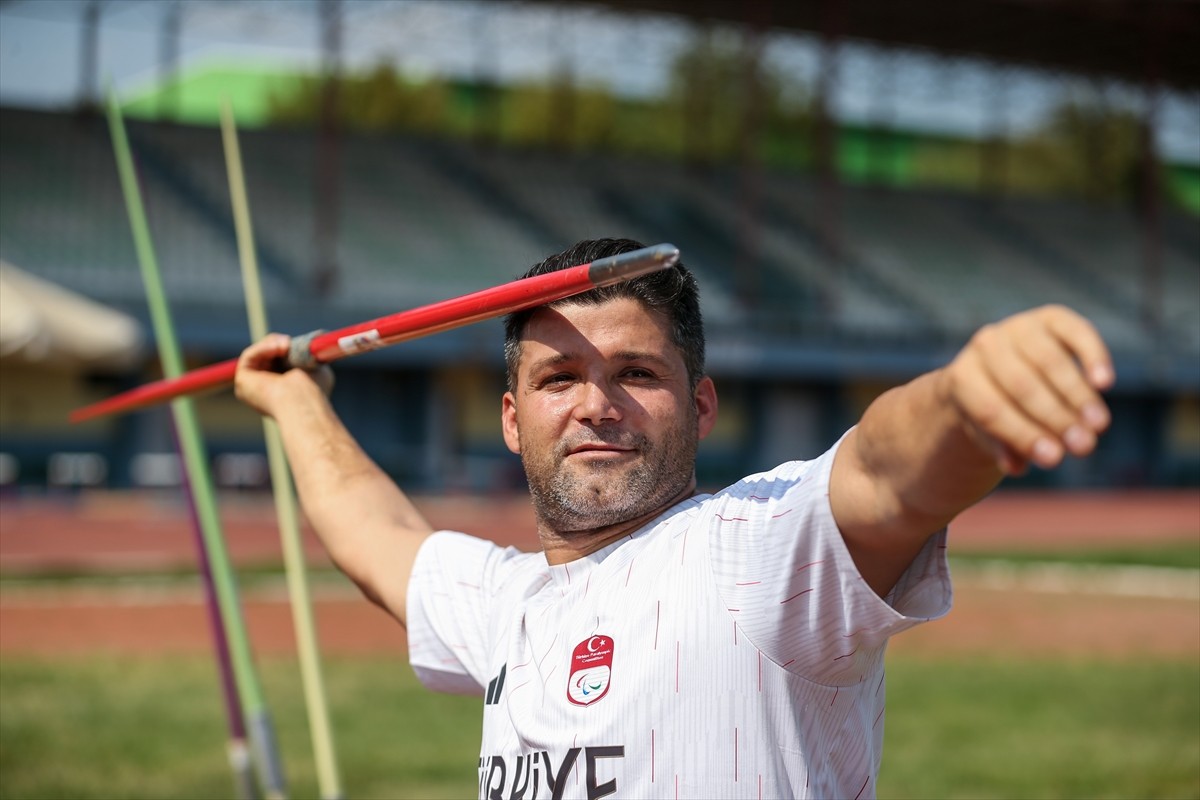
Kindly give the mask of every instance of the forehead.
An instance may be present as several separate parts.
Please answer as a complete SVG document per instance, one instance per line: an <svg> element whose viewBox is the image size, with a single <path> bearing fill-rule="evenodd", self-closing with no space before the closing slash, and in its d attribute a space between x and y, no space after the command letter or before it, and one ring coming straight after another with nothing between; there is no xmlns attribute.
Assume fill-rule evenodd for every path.
<svg viewBox="0 0 1200 800"><path fill-rule="evenodd" d="M618 298L601 304L563 304L556 307L539 309L528 321L521 338L521 363L527 363L532 359L556 355L579 356L594 355L608 358L615 354L642 351L665 358L681 358L671 339L666 314L649 309L635 299Z"/></svg>

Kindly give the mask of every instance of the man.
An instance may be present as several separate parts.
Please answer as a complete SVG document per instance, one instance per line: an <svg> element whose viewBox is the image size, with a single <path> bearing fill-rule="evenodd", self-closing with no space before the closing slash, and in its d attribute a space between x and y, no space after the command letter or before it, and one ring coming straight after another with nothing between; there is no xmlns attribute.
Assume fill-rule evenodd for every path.
<svg viewBox="0 0 1200 800"><path fill-rule="evenodd" d="M342 427L316 382L301 370L272 374L270 363L287 350L288 337L274 335L245 350L236 376L239 396L280 423L306 513L340 568L408 629L411 662L423 682L432 689L485 695L479 786L480 797L865 797L874 795L883 733L883 652L889 635L948 612L951 593L945 558L945 527L955 515L988 493L1005 475L1090 453L1110 418L1098 393L1114 381L1108 350L1088 322L1061 306L1038 309L982 329L950 364L882 395L832 449L812 461L786 463L710 495L696 494L695 449L717 420L717 390L704 372L704 342L695 280L681 264L672 269L511 316L506 322L508 385L500 410L504 440L526 467L543 553L524 554L455 532L435 532L400 490L367 458ZM539 274L641 247L628 239L583 242L529 270Z"/></svg>

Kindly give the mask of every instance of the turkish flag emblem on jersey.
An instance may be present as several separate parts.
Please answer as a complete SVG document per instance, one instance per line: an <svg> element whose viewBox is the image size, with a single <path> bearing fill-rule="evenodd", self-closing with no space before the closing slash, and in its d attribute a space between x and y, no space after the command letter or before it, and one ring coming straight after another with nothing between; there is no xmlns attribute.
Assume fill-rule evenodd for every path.
<svg viewBox="0 0 1200 800"><path fill-rule="evenodd" d="M605 635L595 635L578 644L573 651L567 689L568 700L575 705L587 706L605 697L610 685L613 649L613 639Z"/></svg>

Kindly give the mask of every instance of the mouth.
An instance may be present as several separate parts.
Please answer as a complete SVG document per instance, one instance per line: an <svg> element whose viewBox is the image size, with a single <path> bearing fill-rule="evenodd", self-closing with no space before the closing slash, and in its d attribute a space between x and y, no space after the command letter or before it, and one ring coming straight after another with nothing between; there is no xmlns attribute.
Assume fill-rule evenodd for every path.
<svg viewBox="0 0 1200 800"><path fill-rule="evenodd" d="M578 456L598 458L616 458L626 454L634 452L634 448L624 447L602 443L585 443L572 448L567 452L567 456Z"/></svg>

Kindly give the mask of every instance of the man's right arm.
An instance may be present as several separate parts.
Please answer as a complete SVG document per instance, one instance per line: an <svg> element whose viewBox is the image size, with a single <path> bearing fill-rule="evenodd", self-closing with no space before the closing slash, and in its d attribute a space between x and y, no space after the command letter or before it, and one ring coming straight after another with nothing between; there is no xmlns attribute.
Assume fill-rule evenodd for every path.
<svg viewBox="0 0 1200 800"><path fill-rule="evenodd" d="M235 385L237 397L278 424L304 512L336 565L359 586L366 596L406 624L406 593L417 550L433 528L394 482L365 453L341 423L314 375L296 368L280 374L271 369L276 360L286 355L290 340L286 335L272 334L247 348L239 359Z"/></svg>

